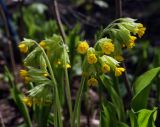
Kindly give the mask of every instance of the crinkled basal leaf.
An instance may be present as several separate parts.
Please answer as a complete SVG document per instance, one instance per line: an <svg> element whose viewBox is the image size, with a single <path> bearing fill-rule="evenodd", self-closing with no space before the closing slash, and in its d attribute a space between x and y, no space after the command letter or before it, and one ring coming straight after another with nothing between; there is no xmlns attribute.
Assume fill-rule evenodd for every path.
<svg viewBox="0 0 160 127"><path fill-rule="evenodd" d="M138 111L138 110L146 108L147 104L147 102L149 94L151 87L151 83L152 81L156 76L159 72L160 71L160 67L156 68L155 68L148 71L143 74L139 77L137 79L134 83L133 86L134 93L134 97L133 97L131 105L134 110L134 111Z"/></svg>
<svg viewBox="0 0 160 127"><path fill-rule="evenodd" d="M38 66L39 64L39 60L37 60L40 55L41 55L42 51L38 46L37 48L36 48L31 52L30 52L24 60L25 67L26 66Z"/></svg>

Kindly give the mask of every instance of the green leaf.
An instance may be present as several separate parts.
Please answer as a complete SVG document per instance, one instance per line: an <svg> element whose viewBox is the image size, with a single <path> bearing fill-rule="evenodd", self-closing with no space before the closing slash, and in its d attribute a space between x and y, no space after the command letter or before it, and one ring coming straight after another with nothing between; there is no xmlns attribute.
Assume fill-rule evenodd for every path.
<svg viewBox="0 0 160 127"><path fill-rule="evenodd" d="M155 122L157 112L157 108L152 109L154 110L150 110L144 109L140 110L138 116L138 122L140 127L155 127L154 120Z"/></svg>
<svg viewBox="0 0 160 127"><path fill-rule="evenodd" d="M100 127L110 127L114 125L114 121L116 121L117 120L116 115L116 109L115 111L116 108L111 102L107 101L103 104L102 103L102 108L100 114Z"/></svg>
<svg viewBox="0 0 160 127"><path fill-rule="evenodd" d="M137 119L137 116L135 115L133 110L132 110L128 112L129 114L131 125L131 127L139 127Z"/></svg>
<svg viewBox="0 0 160 127"><path fill-rule="evenodd" d="M122 122L118 122L120 121L117 122L115 127L129 127L126 123Z"/></svg>
<svg viewBox="0 0 160 127"><path fill-rule="evenodd" d="M117 115L119 120L124 120L125 116L123 103L121 98L117 93L113 87L113 85L109 78L110 77L105 76L107 75L102 75L100 78L102 82L106 88L111 98L112 102L116 108Z"/></svg>
<svg viewBox="0 0 160 127"><path fill-rule="evenodd" d="M129 112L131 124L131 127L155 127L155 122L154 124L157 114L157 108L153 108L153 110L143 109L137 112L134 112L133 110Z"/></svg>
<svg viewBox="0 0 160 127"><path fill-rule="evenodd" d="M134 83L133 86L134 93L134 97L133 97L131 105L135 112L136 111L137 111L141 109L146 108L147 102L147 101L151 87L151 83L152 81L156 76L159 72L160 71L160 67L156 68L155 68L148 71L143 74L139 77L138 78Z"/></svg>

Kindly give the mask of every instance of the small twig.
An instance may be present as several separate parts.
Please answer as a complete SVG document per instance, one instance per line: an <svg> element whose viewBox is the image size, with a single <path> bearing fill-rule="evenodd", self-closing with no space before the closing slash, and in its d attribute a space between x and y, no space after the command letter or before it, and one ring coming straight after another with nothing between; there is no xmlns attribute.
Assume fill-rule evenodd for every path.
<svg viewBox="0 0 160 127"><path fill-rule="evenodd" d="M124 73L125 85L126 88L129 96L131 97L132 96L132 92L130 83L128 78L127 69ZM124 69L125 68L126 69L125 63L123 61L122 65Z"/></svg>
<svg viewBox="0 0 160 127"><path fill-rule="evenodd" d="M5 14L1 5L0 6L0 11L4 24L6 33L8 40L8 46L9 50L10 58L12 65L12 67L13 75L16 83L16 73L15 75L16 66L14 56L13 48L11 40L11 36L9 30L8 24L7 23L7 19Z"/></svg>
<svg viewBox="0 0 160 127"><path fill-rule="evenodd" d="M66 43L66 34L65 34L61 20L59 11L58 6L57 0L54 0L54 5L53 3L54 7L55 16L59 30L64 42Z"/></svg>
<svg viewBox="0 0 160 127"><path fill-rule="evenodd" d="M122 17L122 0L115 0L116 12L116 18L118 18Z"/></svg>
<svg viewBox="0 0 160 127"><path fill-rule="evenodd" d="M1 127L5 127L2 115L1 114L0 112L0 121L1 125L0 123Z"/></svg>
<svg viewBox="0 0 160 127"><path fill-rule="evenodd" d="M23 5L24 1L22 0L18 0L19 4L19 9L18 7L20 14L19 20L20 24L20 31L19 29L20 35L20 39L21 37L21 40L24 35L24 27L23 23L24 25L23 14Z"/></svg>

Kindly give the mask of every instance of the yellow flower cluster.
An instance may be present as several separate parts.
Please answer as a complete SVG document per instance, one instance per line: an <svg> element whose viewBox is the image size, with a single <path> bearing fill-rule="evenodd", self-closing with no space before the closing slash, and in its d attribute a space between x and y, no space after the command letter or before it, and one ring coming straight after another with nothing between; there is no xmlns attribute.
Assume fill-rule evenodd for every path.
<svg viewBox="0 0 160 127"><path fill-rule="evenodd" d="M141 23L137 23L135 22L136 20L129 18L122 18L114 22L109 26L108 30L110 33L108 34L106 28L103 34L105 35L105 34L110 36L110 38L106 37L99 39L95 45L94 48L90 47L86 41L81 41L78 46L77 48L77 52L81 54L83 54L87 53L86 58L88 63L86 67L84 67L84 72L87 72L89 69L88 76L92 76L88 81L88 85L91 86L95 86L98 84L98 80L95 78L93 78L92 75L94 76L98 74L98 72L103 73L109 73L110 71L114 71L115 76L121 76L125 70L125 68L121 67L120 68L119 62L125 61L122 55L123 51L121 50L126 47L127 48L132 48L135 46L135 42L137 38L136 35L136 33L140 39L144 34L146 29ZM93 66L88 66L88 64L92 65ZM100 70L97 69L101 68L100 69Z"/></svg>
<svg viewBox="0 0 160 127"><path fill-rule="evenodd" d="M89 47L88 43L86 42L88 41L82 41L80 42L79 43L77 48L77 52L81 54L85 54L87 51Z"/></svg>

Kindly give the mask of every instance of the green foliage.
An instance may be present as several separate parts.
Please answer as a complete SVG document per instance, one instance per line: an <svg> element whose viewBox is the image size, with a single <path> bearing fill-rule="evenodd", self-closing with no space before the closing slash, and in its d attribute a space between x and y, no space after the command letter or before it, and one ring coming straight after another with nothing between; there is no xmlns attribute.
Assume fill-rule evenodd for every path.
<svg viewBox="0 0 160 127"><path fill-rule="evenodd" d="M156 76L159 72L160 70L159 66L158 68L155 68L148 71L142 75L138 78L137 79L133 85L134 95L133 99L132 100L132 107L134 110L135 111L142 110L140 109L146 108L147 104L147 102L149 94L151 87L151 82Z"/></svg>
<svg viewBox="0 0 160 127"><path fill-rule="evenodd" d="M157 113L157 108L153 108L153 110L143 109L136 112L132 111L129 112L129 114L131 122L131 127L156 127L154 122L155 122L156 117Z"/></svg>

